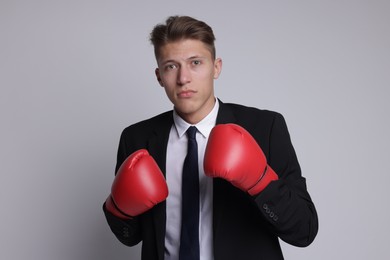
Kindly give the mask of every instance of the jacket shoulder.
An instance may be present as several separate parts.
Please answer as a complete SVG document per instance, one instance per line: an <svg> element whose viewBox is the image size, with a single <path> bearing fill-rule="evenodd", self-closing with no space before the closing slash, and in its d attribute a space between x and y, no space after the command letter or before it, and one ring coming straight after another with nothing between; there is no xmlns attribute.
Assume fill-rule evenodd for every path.
<svg viewBox="0 0 390 260"><path fill-rule="evenodd" d="M127 127L122 131L121 138L127 140L127 141L131 140L135 141L138 140L140 141L148 139L151 135L162 130L169 129L173 122L173 115L172 110L160 114L150 118L138 122Z"/></svg>
<svg viewBox="0 0 390 260"><path fill-rule="evenodd" d="M235 116L239 122L257 122L261 121L263 123L269 122L273 122L276 118L283 118L282 114L278 112L270 110L264 109L260 109L255 107L247 106L239 104L231 103L225 103L225 104L232 112Z"/></svg>
<svg viewBox="0 0 390 260"><path fill-rule="evenodd" d="M142 131L146 131L149 129L154 129L165 124L169 121L172 120L172 109L171 111L167 111L158 115L138 122L131 125L127 127L123 130L124 132L142 130Z"/></svg>

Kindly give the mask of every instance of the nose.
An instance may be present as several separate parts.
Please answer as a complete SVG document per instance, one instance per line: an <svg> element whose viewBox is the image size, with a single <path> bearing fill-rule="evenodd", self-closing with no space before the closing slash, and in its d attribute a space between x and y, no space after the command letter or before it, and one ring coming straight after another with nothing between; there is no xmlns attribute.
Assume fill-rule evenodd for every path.
<svg viewBox="0 0 390 260"><path fill-rule="evenodd" d="M182 86L190 82L191 82L191 74L189 70L189 69L184 66L182 66L178 71L177 80L177 84L181 86Z"/></svg>

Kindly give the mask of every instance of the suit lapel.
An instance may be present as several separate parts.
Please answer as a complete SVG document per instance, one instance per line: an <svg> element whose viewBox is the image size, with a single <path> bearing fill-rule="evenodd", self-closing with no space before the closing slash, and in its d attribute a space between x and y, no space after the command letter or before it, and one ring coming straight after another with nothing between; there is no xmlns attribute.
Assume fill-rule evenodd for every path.
<svg viewBox="0 0 390 260"><path fill-rule="evenodd" d="M236 122L236 118L233 112L230 107L222 102L218 99L219 103L219 110L218 112L216 124L221 124L232 123Z"/></svg>
<svg viewBox="0 0 390 260"><path fill-rule="evenodd" d="M173 122L172 113L167 113L159 122L156 126L153 136L149 139L148 146L148 150L151 156L154 158L161 170L165 177L166 171L166 153L170 130L172 126ZM156 205L153 210L153 222L155 226L156 234L156 238L157 252L159 259L164 260L164 243L166 223L166 203L165 201Z"/></svg>
<svg viewBox="0 0 390 260"><path fill-rule="evenodd" d="M213 181L213 228L214 250L214 256L216 260L220 254L217 250L221 250L221 248L217 248L215 245L219 244L219 240L224 238L219 236L219 230L220 226L219 225L221 218L224 218L223 214L224 210L223 209L226 202L223 195L225 191L223 186L227 184L225 181L219 178L214 178ZM218 100L220 105L217 117L216 124L221 124L234 123L236 122L236 118L233 112L229 106Z"/></svg>

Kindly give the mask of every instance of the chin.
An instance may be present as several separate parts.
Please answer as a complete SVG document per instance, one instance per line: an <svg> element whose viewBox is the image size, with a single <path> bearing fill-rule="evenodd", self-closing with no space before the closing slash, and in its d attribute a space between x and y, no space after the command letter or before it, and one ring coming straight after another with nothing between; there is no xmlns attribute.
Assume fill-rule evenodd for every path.
<svg viewBox="0 0 390 260"><path fill-rule="evenodd" d="M181 105L183 106L175 106L175 108L176 112L182 115L190 115L195 113L196 112L196 108L193 106L185 106Z"/></svg>
<svg viewBox="0 0 390 260"><path fill-rule="evenodd" d="M191 100L183 100L185 101L178 102L175 104L174 105L177 111L179 111L183 113L190 113L196 111L196 105L195 103L190 101Z"/></svg>

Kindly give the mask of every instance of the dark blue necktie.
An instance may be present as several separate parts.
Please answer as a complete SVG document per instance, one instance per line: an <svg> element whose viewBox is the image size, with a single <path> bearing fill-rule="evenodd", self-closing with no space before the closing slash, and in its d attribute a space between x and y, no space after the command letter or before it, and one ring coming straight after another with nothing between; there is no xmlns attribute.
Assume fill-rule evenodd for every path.
<svg viewBox="0 0 390 260"><path fill-rule="evenodd" d="M183 168L182 185L182 217L181 236L179 256L180 260L200 260L199 237L199 181L197 144L195 136L197 131L196 127L192 126L187 130L188 142L188 149Z"/></svg>

